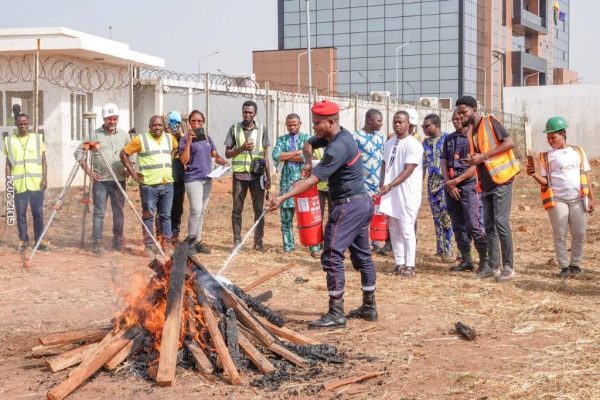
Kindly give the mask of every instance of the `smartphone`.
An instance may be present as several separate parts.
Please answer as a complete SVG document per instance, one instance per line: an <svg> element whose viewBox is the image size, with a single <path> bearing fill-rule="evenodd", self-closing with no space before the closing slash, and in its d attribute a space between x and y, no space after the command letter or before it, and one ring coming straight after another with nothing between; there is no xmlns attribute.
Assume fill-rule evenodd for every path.
<svg viewBox="0 0 600 400"><path fill-rule="evenodd" d="M197 128L199 129L194 129L193 133L194 131L195 136L192 141L192 142L196 142L206 140L206 136L203 128Z"/></svg>

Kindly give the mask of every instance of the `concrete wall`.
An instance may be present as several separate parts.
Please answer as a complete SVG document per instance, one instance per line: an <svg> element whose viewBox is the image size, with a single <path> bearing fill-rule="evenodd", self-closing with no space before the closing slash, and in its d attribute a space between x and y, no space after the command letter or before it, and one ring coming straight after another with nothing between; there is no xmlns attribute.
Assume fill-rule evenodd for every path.
<svg viewBox="0 0 600 400"><path fill-rule="evenodd" d="M569 126L568 132L568 143L583 146L589 158L595 159L600 158L600 120L596 114L600 108L600 84L575 84L571 85L559 85L532 87L504 87L504 102L505 112L518 115L524 114L527 118L531 129L531 140L526 144L535 152L544 151L549 148L544 133L546 119L556 115L561 115L566 118Z"/></svg>

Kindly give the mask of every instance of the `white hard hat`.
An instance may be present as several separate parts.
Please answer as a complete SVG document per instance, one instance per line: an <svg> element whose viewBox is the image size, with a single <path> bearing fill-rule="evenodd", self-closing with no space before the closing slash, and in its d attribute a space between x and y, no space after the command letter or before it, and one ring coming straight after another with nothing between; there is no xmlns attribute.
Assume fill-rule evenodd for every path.
<svg viewBox="0 0 600 400"><path fill-rule="evenodd" d="M118 117L119 115L119 107L116 105L112 103L108 103L102 107L102 117L103 119L111 116L115 116Z"/></svg>
<svg viewBox="0 0 600 400"><path fill-rule="evenodd" d="M407 112L409 115L409 123L412 125L418 125L419 121L419 116L418 112L414 109L408 109Z"/></svg>

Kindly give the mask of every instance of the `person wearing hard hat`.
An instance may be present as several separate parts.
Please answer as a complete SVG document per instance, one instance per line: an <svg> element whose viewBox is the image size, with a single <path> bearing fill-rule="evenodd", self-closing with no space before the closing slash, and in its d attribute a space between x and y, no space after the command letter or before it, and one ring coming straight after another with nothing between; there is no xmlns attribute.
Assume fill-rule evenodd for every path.
<svg viewBox="0 0 600 400"><path fill-rule="evenodd" d="M548 119L544 132L551 150L539 154L540 173L535 172L534 159L528 156L527 174L533 178L540 184L543 206L547 210L552 228L555 253L560 269L559 276L564 279L582 273L581 264L587 227L587 213L591 213L594 209L594 200L589 177L590 166L586 154L581 147L567 144L567 121L561 116L556 116ZM571 253L569 260L567 248L567 235L570 230L572 238L570 247Z"/></svg>
<svg viewBox="0 0 600 400"><path fill-rule="evenodd" d="M47 167L43 134L29 132L29 120L26 114L21 113L15 116L15 124L17 128L17 133L4 138L6 161L5 174L7 182L7 194L12 186L14 195L16 218L19 240L17 250L24 252L29 245L33 245L41 237L43 229L43 212L44 194L47 187ZM34 235L34 242L29 242L27 219L27 210L28 204L31 209L33 221ZM44 251L49 251L49 245L41 240L38 249Z"/></svg>
<svg viewBox="0 0 600 400"><path fill-rule="evenodd" d="M508 282L515 276L514 265L512 233L510 225L510 215L512 199L512 185L514 178L520 171L520 165L513 152L514 141L502 124L491 115L483 116L478 113L478 107L476 99L471 96L463 96L456 100L457 110L462 119L463 125L470 129L467 135L469 141L470 151L468 163L476 166L477 173L481 187L481 196L484 212L484 221L488 247L489 263L484 264L477 273L478 278L496 277L497 282Z"/></svg>
<svg viewBox="0 0 600 400"><path fill-rule="evenodd" d="M328 181L332 206L324 232L324 249L321 255L321 265L326 274L329 302L328 312L318 319L309 323L308 328L341 328L346 326L346 317L344 313L345 276L344 255L348 249L353 267L360 272L363 297L362 306L350 311L347 317L375 321L378 317L375 298L376 280L376 270L372 260L369 242L369 227L373 211L373 204L365 189L360 151L351 133L339 125L339 106L335 103L324 100L315 103L312 108L312 119L315 135L308 139L303 150L305 163L302 174L307 177L297 183L287 192L271 199L269 206L270 211L277 210L284 201L306 191L323 180ZM312 167L312 153L314 148L325 148L323 157L318 166Z"/></svg>
<svg viewBox="0 0 600 400"><path fill-rule="evenodd" d="M154 227L155 213L158 213L163 240L161 246L166 253L172 253L173 248L172 244L171 213L173 198L173 185L172 160L177 149L177 140L170 134L164 131L165 122L162 116L156 115L149 120L149 131L134 137L120 152L121 161L134 180L140 184L140 191L142 206L142 219L148 231L153 232ZM153 257L159 253L152 237L143 228L145 251L146 255ZM140 172L135 171L129 157L136 153Z"/></svg>
<svg viewBox="0 0 600 400"><path fill-rule="evenodd" d="M118 106L112 103L108 103L102 107L103 124L95 130L92 137L87 140L99 143L99 149L92 150L92 156L91 169L84 157L79 162L80 166L92 180L93 213L92 226L93 252L98 256L104 255L103 238L103 221L106 209L107 202L109 198L112 210L113 224L112 228L113 234L112 249L122 251L124 220L124 207L125 199L118 185L125 189L125 181L129 175L120 160L119 154L122 148L131 141L129 133L117 127L120 111ZM75 157L79 159L83 149L83 142L75 152ZM108 163L107 166L100 156L98 151L102 152ZM110 170L116 175L118 182L115 182Z"/></svg>

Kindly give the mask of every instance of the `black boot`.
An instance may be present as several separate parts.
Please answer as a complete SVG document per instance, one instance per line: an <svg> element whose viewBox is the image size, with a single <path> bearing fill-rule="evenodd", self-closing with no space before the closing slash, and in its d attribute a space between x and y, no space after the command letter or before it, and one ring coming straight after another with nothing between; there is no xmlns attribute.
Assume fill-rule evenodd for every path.
<svg viewBox="0 0 600 400"><path fill-rule="evenodd" d="M367 321L377 321L378 317L376 306L375 295L374 291L368 292L363 291L363 296L362 305L356 309L350 311L347 317L350 318L358 318L363 319Z"/></svg>
<svg viewBox="0 0 600 400"><path fill-rule="evenodd" d="M471 253L471 249L472 248L468 247L467 248L463 248L459 249L462 256L462 259L459 264L450 268L450 271L454 272L467 271L471 271L475 268L472 262Z"/></svg>
<svg viewBox="0 0 600 400"><path fill-rule="evenodd" d="M307 325L310 329L317 328L344 328L346 325L346 318L344 314L343 304L344 302L343 298L338 300L330 298L329 303L329 308L328 312L319 319L311 322Z"/></svg>

